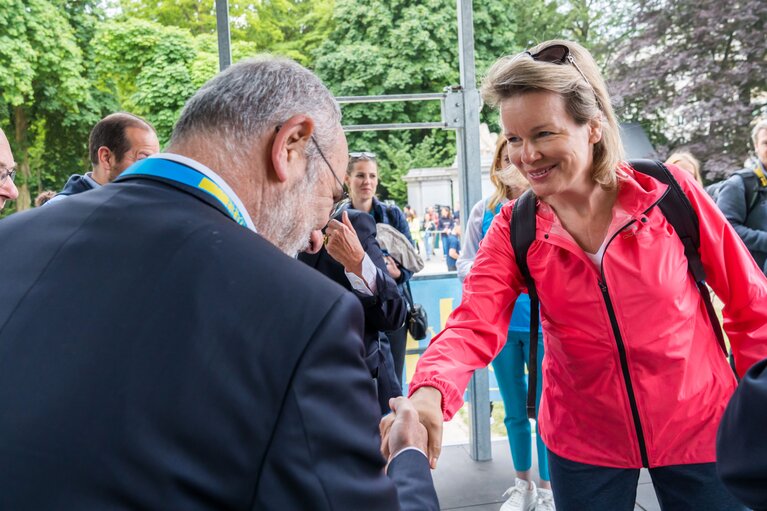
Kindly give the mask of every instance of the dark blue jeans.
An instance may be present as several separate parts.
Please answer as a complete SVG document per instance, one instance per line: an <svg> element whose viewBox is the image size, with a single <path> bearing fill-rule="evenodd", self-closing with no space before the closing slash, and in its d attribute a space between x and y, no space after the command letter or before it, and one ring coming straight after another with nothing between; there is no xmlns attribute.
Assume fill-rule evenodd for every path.
<svg viewBox="0 0 767 511"><path fill-rule="evenodd" d="M555 504L558 511L634 511L640 469L621 469L597 466L574 462L558 456L549 450L548 461ZM717 477L714 463L705 463L660 467L648 469L662 510L669 511L741 511L747 510L724 487Z"/></svg>

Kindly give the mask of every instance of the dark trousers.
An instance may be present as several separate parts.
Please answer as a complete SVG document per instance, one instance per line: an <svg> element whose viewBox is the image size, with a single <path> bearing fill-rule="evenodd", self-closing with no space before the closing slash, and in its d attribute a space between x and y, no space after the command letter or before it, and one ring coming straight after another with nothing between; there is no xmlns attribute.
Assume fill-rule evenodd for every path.
<svg viewBox="0 0 767 511"><path fill-rule="evenodd" d="M389 341L392 356L394 364L394 370L401 387L404 382L404 376L403 374L406 351L407 333L407 323L399 329L394 331L390 331L385 333Z"/></svg>
<svg viewBox="0 0 767 511"><path fill-rule="evenodd" d="M549 450L548 457L552 488L557 511L634 511L640 469L621 469L597 466L574 462L558 456ZM714 463L703 463L660 467L649 469L655 491L663 511L742 511L747 510L724 487L717 477Z"/></svg>

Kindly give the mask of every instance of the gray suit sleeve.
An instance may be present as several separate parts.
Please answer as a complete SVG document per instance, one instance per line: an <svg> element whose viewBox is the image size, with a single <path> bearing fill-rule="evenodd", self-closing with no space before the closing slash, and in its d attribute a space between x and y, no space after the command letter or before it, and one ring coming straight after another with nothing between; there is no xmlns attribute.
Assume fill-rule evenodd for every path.
<svg viewBox="0 0 767 511"><path fill-rule="evenodd" d="M733 175L724 183L717 199L717 205L743 241L747 248L752 251L767 252L767 231L753 229L745 225L747 217L747 208L745 196L745 185L743 179L739 176Z"/></svg>

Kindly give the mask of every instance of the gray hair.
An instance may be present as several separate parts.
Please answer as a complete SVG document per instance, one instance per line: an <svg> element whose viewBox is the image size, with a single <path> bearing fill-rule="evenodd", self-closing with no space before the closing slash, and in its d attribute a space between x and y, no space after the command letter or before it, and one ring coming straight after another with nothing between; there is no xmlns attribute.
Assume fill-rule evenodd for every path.
<svg viewBox="0 0 767 511"><path fill-rule="evenodd" d="M233 65L207 82L185 105L171 135L170 146L189 138L198 136L219 138L225 145L225 149L235 155L250 147L253 141L269 131L273 131L290 117L301 114L309 116L315 123L315 138L322 147L331 147L340 126L341 115L340 108L330 92L315 74L293 61L285 58L262 55ZM318 158L317 149L313 144L307 144L307 155L312 159Z"/></svg>
<svg viewBox="0 0 767 511"><path fill-rule="evenodd" d="M760 120L762 121L757 122L752 131L751 136L752 142L755 149L757 144L757 139L759 132L763 130L767 130L767 119Z"/></svg>

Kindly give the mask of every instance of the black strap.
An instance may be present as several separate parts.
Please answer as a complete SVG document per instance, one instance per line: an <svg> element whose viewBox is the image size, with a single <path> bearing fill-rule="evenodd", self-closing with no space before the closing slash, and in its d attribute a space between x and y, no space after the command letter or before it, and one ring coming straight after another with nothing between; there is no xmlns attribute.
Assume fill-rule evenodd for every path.
<svg viewBox="0 0 767 511"><path fill-rule="evenodd" d="M700 232L698 216L688 198L677 181L666 167L661 162L652 160L633 160L628 163L637 171L650 176L669 186L668 192L663 196L658 205L666 218L673 227L683 244L688 264L688 268L696 283L703 300L713 329L718 342L726 357L728 354L722 330L711 299L709 291L705 283L706 275L700 256Z"/></svg>
<svg viewBox="0 0 767 511"><path fill-rule="evenodd" d="M746 214L746 221L756 204L760 189L760 185L758 177L754 171L749 169L745 169L736 172L742 179L744 183L745 194L746 202L745 202L747 211Z"/></svg>
<svg viewBox="0 0 767 511"><path fill-rule="evenodd" d="M528 373L527 413L529 418L536 418L537 361L539 310L539 301L535 282L530 274L527 262L527 254L530 246L535 239L536 229L536 204L537 198L529 188L525 193L516 200L513 207L510 230L511 243L514 250L517 265L525 281L530 299L530 343L529 350Z"/></svg>

